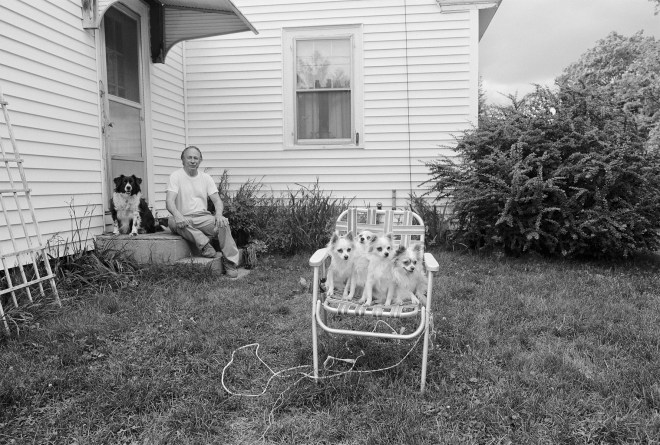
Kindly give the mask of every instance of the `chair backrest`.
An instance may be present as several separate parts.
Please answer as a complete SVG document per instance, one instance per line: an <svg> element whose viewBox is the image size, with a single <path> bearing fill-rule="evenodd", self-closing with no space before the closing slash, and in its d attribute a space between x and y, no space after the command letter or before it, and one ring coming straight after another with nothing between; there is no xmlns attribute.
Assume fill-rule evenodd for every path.
<svg viewBox="0 0 660 445"><path fill-rule="evenodd" d="M342 235L352 231L355 236L363 230L368 230L377 234L383 234L392 233L394 236L395 244L401 244L407 247L411 244L419 243L424 244L425 236L425 229L424 222L418 214L408 210L379 210L371 208L350 208L340 214L335 225L335 229Z"/></svg>

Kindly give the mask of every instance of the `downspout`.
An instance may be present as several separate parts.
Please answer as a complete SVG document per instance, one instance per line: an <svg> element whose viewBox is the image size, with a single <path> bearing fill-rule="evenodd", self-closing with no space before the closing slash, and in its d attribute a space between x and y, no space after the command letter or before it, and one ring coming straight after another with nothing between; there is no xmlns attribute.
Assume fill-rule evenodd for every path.
<svg viewBox="0 0 660 445"><path fill-rule="evenodd" d="M406 78L406 96L407 116L408 150L409 183L409 187L410 197L413 193L412 176L411 130L410 119L410 95L409 72L408 43L407 13L407 0L404 0L404 25L405 47L405 56ZM395 201L394 196L393 201ZM393 203L393 208L395 204Z"/></svg>
<svg viewBox="0 0 660 445"><path fill-rule="evenodd" d="M188 99L187 76L187 72L186 41L182 41L182 70L183 92L184 123L184 147L187 147L189 144L189 139L188 108Z"/></svg>
<svg viewBox="0 0 660 445"><path fill-rule="evenodd" d="M471 55L470 60L470 90L477 92L471 96L469 105L470 115L472 120L471 124L476 128L478 126L479 104L479 36L480 32L479 27L479 10L475 9L469 11L470 17L470 21L473 25L470 31L470 51Z"/></svg>

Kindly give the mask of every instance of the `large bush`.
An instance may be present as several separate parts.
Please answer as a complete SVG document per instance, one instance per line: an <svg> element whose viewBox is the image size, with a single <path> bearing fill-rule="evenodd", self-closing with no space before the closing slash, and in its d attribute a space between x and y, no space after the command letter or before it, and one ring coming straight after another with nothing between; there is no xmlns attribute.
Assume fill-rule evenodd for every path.
<svg viewBox="0 0 660 445"><path fill-rule="evenodd" d="M456 227L455 239L476 248L498 247L516 255L528 250L552 255L625 256L637 251L656 251L660 246L660 160L657 153L644 150L648 131L640 127L631 114L584 90L562 89L557 93L539 87L535 92L507 106L490 108L481 118L479 129L467 131L456 147L457 157L444 157L430 163L432 192L436 192L441 200L451 196Z"/></svg>
<svg viewBox="0 0 660 445"><path fill-rule="evenodd" d="M647 139L647 150L660 150L660 41L651 36L644 36L641 31L629 37L626 37L613 32L581 56L579 60L567 67L557 81L559 86L588 90L591 94L599 96L613 107L629 111L641 129L648 132Z"/></svg>

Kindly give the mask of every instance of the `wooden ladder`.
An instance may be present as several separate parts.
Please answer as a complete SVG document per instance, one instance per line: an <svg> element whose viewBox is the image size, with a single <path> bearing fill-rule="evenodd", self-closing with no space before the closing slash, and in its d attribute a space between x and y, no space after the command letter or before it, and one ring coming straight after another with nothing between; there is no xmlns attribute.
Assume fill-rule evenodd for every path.
<svg viewBox="0 0 660 445"><path fill-rule="evenodd" d="M23 164L13 132L5 99L0 88L0 104L12 149L12 152L7 153L0 135L0 164L4 164L4 169L0 174L0 208L5 223L0 222L0 227L6 227L6 231L0 238L0 260L4 274L0 283L0 316L6 331L10 332L8 319L2 306L3 296L10 293L13 306L19 308L18 290L22 290L30 302L33 302L31 287L38 286L40 296L45 297L43 282L48 280L57 305L61 307L61 303L42 237L38 225L31 199L31 194L23 168ZM3 245L6 249L6 235L10 237L12 248L11 252L3 253ZM39 269L39 256L43 265L43 270ZM20 180L13 178L16 174L20 175ZM8 208L7 201L14 204ZM29 210L29 217L26 222L26 214ZM36 237L36 246L32 241ZM32 228L32 235L27 229Z"/></svg>

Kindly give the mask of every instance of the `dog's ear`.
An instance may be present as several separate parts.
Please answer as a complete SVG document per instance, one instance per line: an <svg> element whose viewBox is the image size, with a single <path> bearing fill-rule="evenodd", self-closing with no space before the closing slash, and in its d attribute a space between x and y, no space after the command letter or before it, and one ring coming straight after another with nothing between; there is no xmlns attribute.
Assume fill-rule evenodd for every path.
<svg viewBox="0 0 660 445"><path fill-rule="evenodd" d="M377 236L373 236L369 242L369 244L373 244L377 241L378 237Z"/></svg>
<svg viewBox="0 0 660 445"><path fill-rule="evenodd" d="M403 245L399 245L395 252L395 256L401 255L401 254L405 253L406 249Z"/></svg>
<svg viewBox="0 0 660 445"><path fill-rule="evenodd" d="M390 232L385 235L385 237L389 239L390 242L394 241L393 240L393 233Z"/></svg>
<svg viewBox="0 0 660 445"><path fill-rule="evenodd" d="M119 177L114 178L114 182L116 186L119 186L121 183L124 177L124 175L120 175Z"/></svg>
<svg viewBox="0 0 660 445"><path fill-rule="evenodd" d="M142 179L134 175L133 176L133 177L135 181L137 184L141 184L142 183Z"/></svg>
<svg viewBox="0 0 660 445"><path fill-rule="evenodd" d="M423 245L421 244L415 244L412 248L412 250L415 256L418 261L423 261L424 249Z"/></svg>
<svg viewBox="0 0 660 445"><path fill-rule="evenodd" d="M330 244L334 244L338 241L339 235L337 231L334 231L330 241Z"/></svg>
<svg viewBox="0 0 660 445"><path fill-rule="evenodd" d="M346 234L345 238L352 242L354 239L352 231L350 231Z"/></svg>

